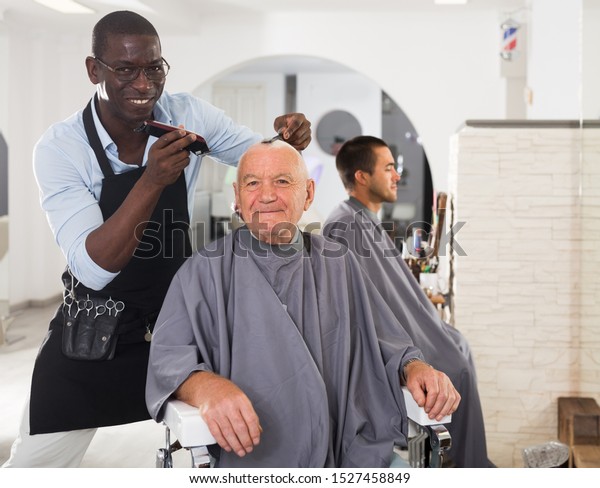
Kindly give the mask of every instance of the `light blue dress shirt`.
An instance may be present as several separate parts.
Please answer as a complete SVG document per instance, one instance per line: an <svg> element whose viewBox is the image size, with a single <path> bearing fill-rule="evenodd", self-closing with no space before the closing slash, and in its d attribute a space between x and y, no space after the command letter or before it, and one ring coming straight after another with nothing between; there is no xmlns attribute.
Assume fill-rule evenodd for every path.
<svg viewBox="0 0 600 488"><path fill-rule="evenodd" d="M35 145L33 159L34 172L40 192L40 201L56 241L60 247L74 275L87 287L98 290L103 288L119 274L102 269L88 255L85 245L86 237L104 222L99 203L102 186L103 174L85 133L82 116L82 109L65 120L51 126ZM182 125L187 129L204 137L210 149L210 157L235 167L243 152L252 144L261 140L262 136L243 126L237 125L221 110L204 101L185 93L171 94L164 92L154 109L154 118L161 122L177 126ZM100 140L115 174L125 173L138 167L120 162L116 146L102 125L92 104L94 121ZM190 153L190 164L185 170L189 209L193 208L194 192L203 157ZM157 140L150 135L144 154L143 167L147 164L149 147Z"/></svg>

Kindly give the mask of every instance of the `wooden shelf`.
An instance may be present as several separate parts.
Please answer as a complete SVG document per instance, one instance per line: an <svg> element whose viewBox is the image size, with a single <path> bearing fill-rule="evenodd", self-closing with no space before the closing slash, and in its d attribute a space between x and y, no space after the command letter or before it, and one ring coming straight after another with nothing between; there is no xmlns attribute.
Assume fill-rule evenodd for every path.
<svg viewBox="0 0 600 488"><path fill-rule="evenodd" d="M600 467L600 408L595 399L583 397L558 397L558 436L560 441L568 445L570 449L569 467Z"/></svg>

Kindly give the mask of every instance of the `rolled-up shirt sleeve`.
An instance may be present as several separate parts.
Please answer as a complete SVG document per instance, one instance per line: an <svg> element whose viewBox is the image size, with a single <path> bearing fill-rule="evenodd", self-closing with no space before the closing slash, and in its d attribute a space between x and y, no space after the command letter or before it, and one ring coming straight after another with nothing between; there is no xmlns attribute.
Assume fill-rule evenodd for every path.
<svg viewBox="0 0 600 488"><path fill-rule="evenodd" d="M88 235L103 224L104 220L98 203L91 188L92 175L86 175L88 182L87 184L82 175L90 165L81 165L77 168L73 163L74 158L89 159L90 155L83 144L69 146L69 156L64 152L60 145L47 143L48 135L35 146L33 160L35 176L39 187L41 207L44 211L53 234L73 274L86 286L92 289L101 290L119 274L107 271L96 264L87 253L85 242ZM53 134L55 138L61 134Z"/></svg>

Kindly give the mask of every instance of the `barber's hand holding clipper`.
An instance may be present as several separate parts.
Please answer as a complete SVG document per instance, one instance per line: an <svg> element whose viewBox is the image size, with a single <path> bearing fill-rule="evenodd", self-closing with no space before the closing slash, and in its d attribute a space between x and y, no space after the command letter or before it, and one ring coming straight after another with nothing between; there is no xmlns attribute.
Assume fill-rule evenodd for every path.
<svg viewBox="0 0 600 488"><path fill-rule="evenodd" d="M154 144L150 148L145 176L150 182L162 188L175 182L181 173L190 163L189 151L185 148L196 140L196 136L182 129L167 133L156 140Z"/></svg>

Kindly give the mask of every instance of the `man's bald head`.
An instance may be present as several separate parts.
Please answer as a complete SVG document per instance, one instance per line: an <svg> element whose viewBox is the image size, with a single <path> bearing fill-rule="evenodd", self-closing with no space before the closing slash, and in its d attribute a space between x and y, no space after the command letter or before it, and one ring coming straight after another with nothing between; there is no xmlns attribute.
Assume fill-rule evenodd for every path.
<svg viewBox="0 0 600 488"><path fill-rule="evenodd" d="M300 153L294 148L286 142L280 140L276 140L271 142L260 142L250 146L240 159L238 167L237 180L239 184L240 173L242 175L244 162L249 159L257 158L270 157L269 154L273 152L280 158L285 154L286 159L292 168L296 164L301 176L305 179L309 178L308 170L304 161Z"/></svg>

